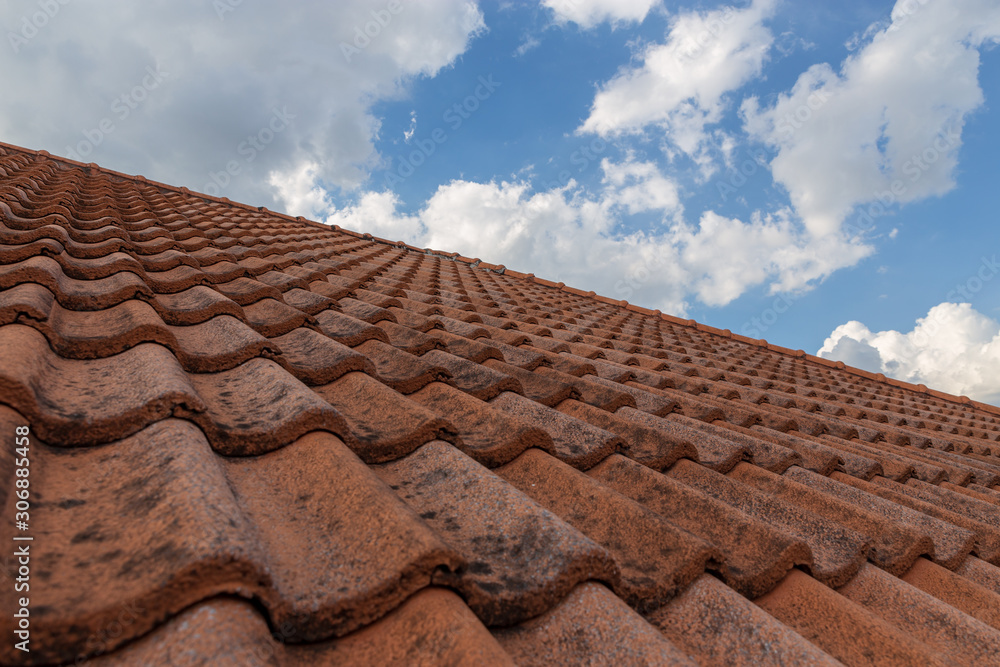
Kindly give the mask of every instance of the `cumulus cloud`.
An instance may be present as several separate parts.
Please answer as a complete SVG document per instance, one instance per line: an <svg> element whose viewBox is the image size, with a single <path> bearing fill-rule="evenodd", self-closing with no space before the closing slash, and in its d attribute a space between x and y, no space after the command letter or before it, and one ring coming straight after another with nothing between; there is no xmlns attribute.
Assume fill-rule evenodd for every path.
<svg viewBox="0 0 1000 667"><path fill-rule="evenodd" d="M377 101L401 98L415 77L432 76L453 62L485 27L476 3L462 0L391 3L381 0L352 0L296 6L229 2L199 3L152 0L140 4L109 0L96 9L86 3L59 4L58 12L27 39L20 37L24 18L40 11L35 1L19 0L5 3L0 19L7 42L17 35L16 43L0 48L0 66L6 87L19 93L0 97L0 135L6 141L63 155L72 151L86 161L241 200L268 203L273 200L266 174L280 166L308 164L330 189L358 188L381 159L374 147L381 123L371 110ZM162 75L155 87L143 89L148 67ZM271 124L275 113L283 114L287 122Z"/></svg>
<svg viewBox="0 0 1000 667"><path fill-rule="evenodd" d="M872 252L872 247L834 236L817 239L802 229L788 209L783 209L767 216L755 211L748 222L722 216L710 211L702 215L697 226L679 225L671 231L672 244L682 249L681 257L691 276L690 287L703 303L712 306L726 305L754 286L767 284L770 293L803 291L840 268L852 265Z"/></svg>
<svg viewBox="0 0 1000 667"><path fill-rule="evenodd" d="M268 176L268 182L274 189L277 194L278 199L284 206L286 211L295 211L299 214L310 217L314 217L324 211L330 206L329 195L319 184L319 170L316 163L309 161L305 161L292 168L272 171Z"/></svg>
<svg viewBox="0 0 1000 667"><path fill-rule="evenodd" d="M771 292L798 292L874 253L872 226L868 218L844 225L855 206L873 202L868 213L875 218L890 207L945 193L952 188L964 118L983 103L978 80L979 49L1000 38L1000 7L990 0L960 0L956 3L900 0L888 21L871 26L837 73L826 63L808 68L791 88L766 108L755 97L745 100L739 109L748 138L769 145L777 154L768 165L776 182L788 190L791 207L756 212L743 221L704 211L695 224L677 217L663 237L677 254L690 294L708 305L726 305L752 285L767 284ZM723 7L709 12L684 12L673 19L665 42L646 46L635 65L624 68L596 93L590 113L576 132L593 133L626 145L632 136L647 139L662 131L664 155L687 154L700 168L700 179L707 179L716 169L717 158L731 162L737 139L720 128L735 92L761 74L775 40L766 25L777 4L769 0L757 0L742 9ZM626 175L608 171L604 183L621 191L629 188Z"/></svg>
<svg viewBox="0 0 1000 667"><path fill-rule="evenodd" d="M976 310L968 303L945 302L931 308L926 317L917 320L913 329L905 333L893 330L873 332L860 322L851 321L836 328L826 340L817 354L822 357L843 361L847 364L902 380L958 395L965 395L984 402L1000 405L1000 323Z"/></svg>
<svg viewBox="0 0 1000 667"><path fill-rule="evenodd" d="M1000 6L993 0L955 0L951 2L900 0L892 11L891 20L864 33L865 45L845 60L838 73L828 64L815 65L803 73L790 91L765 108L753 97L741 106L748 134L778 150L770 166L775 180L788 190L793 205L813 234L835 233L857 205L872 203L853 227L864 229L888 207L946 193L954 187L954 174L965 118L984 102L978 82L979 48L1000 38Z"/></svg>
<svg viewBox="0 0 1000 667"><path fill-rule="evenodd" d="M606 185L605 196L609 202L623 205L630 214L656 210L681 212L679 191L676 183L661 174L656 164L651 162L638 162L630 155L626 160L620 163L615 163L606 158L602 160L601 165L604 175L602 182Z"/></svg>
<svg viewBox="0 0 1000 667"><path fill-rule="evenodd" d="M628 22L642 22L652 7L658 4L659 0L543 0L542 5L552 10L558 23L572 22L584 29L590 29L603 22L607 21L613 24Z"/></svg>
<svg viewBox="0 0 1000 667"><path fill-rule="evenodd" d="M587 189L573 183L537 190L526 174L507 181L454 181L440 186L417 210L407 209L394 193L361 190L372 171L386 164L375 148L382 127L373 110L380 102L403 99L414 81L450 66L485 28L478 5L467 0L433 0L398 5L380 0L348 0L300 9L258 7L236 2L182 3L155 0L139 5L109 0L101 13L74 2L63 5L34 36L0 51L0 69L14 94L0 98L0 135L7 141L63 154L74 151L84 160L239 200L264 204L395 239L461 252L683 315L692 300L723 306L755 286L765 285L772 291L797 291L873 252L863 238L825 221L858 199L859 182L879 184L872 174L837 156L834 148L859 146L854 157L878 161L880 178L904 168L910 137L979 106L982 95L976 82L979 47L996 38L997 9L984 0L922 6L910 17L894 11L892 25L874 30L838 74L823 65L810 70L770 109L751 101L742 107L746 131L777 148L774 176L790 190L792 206L735 218L708 211L686 218L682 190L659 161L647 161L628 151L629 140L661 133L668 156L686 152L710 175L715 155L731 160L740 137L718 129L733 94L760 73L774 42L766 25L776 0L755 0L745 8L682 13L672 20L664 42L643 48L639 59L601 87L579 132L615 139L618 158L601 160L602 179ZM642 21L657 2L548 1L558 20L589 26ZM949 187L955 155L948 148L899 201L940 192ZM804 125L785 138L781 120L826 92L824 108L811 111L817 122L830 109L840 110L830 125ZM16 36L22 18L38 11L35 1L15 0L0 9L0 27ZM881 96L889 99L875 138L870 137L873 115L850 107L876 107Z"/></svg>
<svg viewBox="0 0 1000 667"><path fill-rule="evenodd" d="M652 126L665 134L669 150L678 149L695 159L708 176L712 171L709 147L726 141L725 134L710 135L705 127L719 122L728 104L726 95L760 74L774 37L762 23L773 13L775 2L771 0L755 0L745 10L726 7L708 12L687 12L674 17L665 43L649 45L641 55L641 65L624 69L602 86L596 95L589 115L577 131L596 133L603 137L642 133Z"/></svg>

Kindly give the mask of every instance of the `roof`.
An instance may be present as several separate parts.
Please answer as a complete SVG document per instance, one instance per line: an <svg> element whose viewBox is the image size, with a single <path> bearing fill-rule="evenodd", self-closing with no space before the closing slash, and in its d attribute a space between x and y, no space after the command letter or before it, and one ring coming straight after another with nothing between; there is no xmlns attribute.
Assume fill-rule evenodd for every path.
<svg viewBox="0 0 1000 667"><path fill-rule="evenodd" d="M622 664L997 664L1000 643L1000 410L564 286L474 259L407 246L0 143L0 497L4 550L30 548L30 594L14 591L20 565L4 555L0 659L5 664L95 664ZM22 596L30 597L30 654L14 645ZM20 478L29 478L29 520L15 519Z"/></svg>

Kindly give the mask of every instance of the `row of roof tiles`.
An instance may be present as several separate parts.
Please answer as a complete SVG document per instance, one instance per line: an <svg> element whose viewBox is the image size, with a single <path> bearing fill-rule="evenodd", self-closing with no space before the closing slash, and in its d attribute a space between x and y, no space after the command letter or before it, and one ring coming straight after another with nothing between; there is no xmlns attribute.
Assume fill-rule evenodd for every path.
<svg viewBox="0 0 1000 667"><path fill-rule="evenodd" d="M33 517L40 582L34 595L35 665L95 656L108 663L206 664L236 656L265 664L379 662L394 657L441 662L576 662L591 658L657 664L892 662L990 664L1000 650L1000 424L995 410L768 347L485 264L420 251L8 147L0 149L0 420L6 433L27 422L38 441L33 450ZM14 494L1 481L0 505L11 508ZM3 660L25 660L5 645Z"/></svg>
<svg viewBox="0 0 1000 667"><path fill-rule="evenodd" d="M834 362L807 354L801 350L788 350L762 340L752 339L690 320L684 320L620 300L615 300L537 277L533 274L525 274L454 253L449 253L417 248L403 242L393 242L334 226L331 228L350 237L377 241L385 245L452 259L476 267L527 279L535 284L559 289L569 294L588 297L599 303L623 306L628 311L654 315L659 319L678 324L685 324L699 331L719 334L727 338L803 358L883 384L914 390L948 401L954 401L956 397L929 389L923 385L915 385L858 369L846 367L842 362ZM178 188L160 183L151 183L141 176L133 176L101 168L92 163L84 164L60 157L58 162L83 168L73 173L61 175L74 188L64 187L71 193L88 193L87 207L100 206L92 201L97 194L119 193L115 206L121 208L119 188L124 189L130 199L136 199L134 187L149 184L172 201L179 201L175 195L192 195L187 188ZM265 227L267 222L286 222L294 219L261 207L255 207L204 194L199 194L181 207L190 218L204 220L212 213L224 213L227 218L251 219ZM0 146L19 156L18 166L25 170L38 170L51 176L50 156L47 151L32 151L0 142ZM958 397L959 402L975 406L985 411L997 413L995 406L978 403L966 397ZM96 174L102 179L98 184L90 183L81 191L77 184ZM293 220L304 227L330 228L299 217ZM217 219L221 229L234 223ZM16 192L22 198L26 196L25 190L18 188ZM180 209L173 214L181 215Z"/></svg>

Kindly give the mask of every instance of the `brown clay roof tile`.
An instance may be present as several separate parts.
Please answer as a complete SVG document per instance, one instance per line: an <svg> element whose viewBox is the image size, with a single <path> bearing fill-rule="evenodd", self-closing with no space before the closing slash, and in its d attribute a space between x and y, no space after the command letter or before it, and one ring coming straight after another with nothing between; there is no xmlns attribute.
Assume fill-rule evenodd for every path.
<svg viewBox="0 0 1000 667"><path fill-rule="evenodd" d="M449 385L439 382L433 382L409 397L434 413L446 415L460 434L455 444L465 453L487 467L496 467L508 462L530 447L535 447L550 450L554 447L551 436L544 430Z"/></svg>
<svg viewBox="0 0 1000 667"><path fill-rule="evenodd" d="M702 665L728 664L743 667L797 665L832 666L841 663L773 616L758 607L709 574L704 574L671 602L647 617L651 623L661 630L671 641Z"/></svg>
<svg viewBox="0 0 1000 667"><path fill-rule="evenodd" d="M694 579L718 553L703 540L673 525L664 517L538 449L530 449L515 460L497 469L497 473L513 485L609 551L618 565L620 578L612 584L615 591L640 612L651 611L667 601Z"/></svg>
<svg viewBox="0 0 1000 667"><path fill-rule="evenodd" d="M661 665L692 667L698 664L674 645L613 593L600 584L591 582L577 587L566 599L543 615L517 626L496 631L497 638L507 653L520 665L587 664L598 654L610 664Z"/></svg>
<svg viewBox="0 0 1000 667"><path fill-rule="evenodd" d="M635 664L999 664L1000 647L1000 410L472 259L387 241L0 144L0 428L31 427L32 653L0 646L2 664L52 664L94 659L94 664ZM10 480L0 480L0 539L11 537L14 496ZM3 447L0 470L12 470L14 453ZM0 609L13 609L11 588L2 588ZM12 617L3 612L0 636L12 636Z"/></svg>
<svg viewBox="0 0 1000 667"><path fill-rule="evenodd" d="M587 473L611 488L656 512L678 527L701 538L718 550L722 560L718 569L729 586L748 597L756 597L770 590L795 565L812 563L812 554L806 543L749 516L737 509L679 481L655 473L647 467L620 455L612 455Z"/></svg>
<svg viewBox="0 0 1000 667"><path fill-rule="evenodd" d="M375 467L375 472L437 533L462 556L467 565L458 572L439 572L435 582L455 588L483 621L489 625L513 625L527 620L552 607L578 583L592 577L616 578L615 562L603 549L499 477L446 443L438 441L429 443L407 457Z"/></svg>
<svg viewBox="0 0 1000 667"><path fill-rule="evenodd" d="M783 582L767 594L755 601L763 610L844 664L887 665L945 665L949 662L931 648L916 641L903 630L798 570L792 570Z"/></svg>
<svg viewBox="0 0 1000 667"><path fill-rule="evenodd" d="M1000 633L995 629L896 577L892 576L869 564L865 564L856 577L838 590L840 594L896 626L914 639L922 642L938 653L947 661L968 664L988 664L995 661L1000 654Z"/></svg>

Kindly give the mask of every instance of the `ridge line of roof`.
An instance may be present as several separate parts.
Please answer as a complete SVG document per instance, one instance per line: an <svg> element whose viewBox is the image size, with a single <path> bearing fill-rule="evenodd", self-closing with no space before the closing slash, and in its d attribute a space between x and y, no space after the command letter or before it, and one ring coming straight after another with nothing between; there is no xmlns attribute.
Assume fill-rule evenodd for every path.
<svg viewBox="0 0 1000 667"><path fill-rule="evenodd" d="M609 305L616 305L633 312L658 317L663 320L681 326L692 327L699 331L716 335L763 348L773 352L819 364L828 368L834 368L865 379L885 383L895 387L976 408L1000 415L1000 407L976 401L964 395L960 396L932 389L923 384L916 384L850 366L841 361L835 361L807 353L803 349L794 350L768 342L766 339L754 339L690 319L685 320L681 318L630 303L626 300L616 300L596 294L594 291L587 292L538 277L531 273L526 274L509 269L505 273L521 278L530 279L537 284L580 296L588 297Z"/></svg>
<svg viewBox="0 0 1000 667"><path fill-rule="evenodd" d="M0 147L101 172L121 178L243 209L263 213L320 229L339 231L356 237L424 254L440 256L467 264L472 267L531 281L536 284L579 296L590 298L607 305L617 306L632 312L655 317L667 322L764 348L769 351L819 364L828 368L834 368L865 379L881 382L896 387L1000 415L1000 407L974 400L964 395L956 395L928 388L925 384L916 384L850 366L841 361L834 361L810 354L801 349L794 350L770 343L765 339L754 339L690 319L685 320L662 312L600 295L593 291L585 292L561 282L556 282L494 264L463 256L456 252L447 252L413 246L402 241L394 241L347 229L335 224L329 225L300 216L293 216L261 206L254 206L240 202L153 180L141 175L129 174L101 166L94 162L86 163L50 153L46 150L36 150L0 141Z"/></svg>

